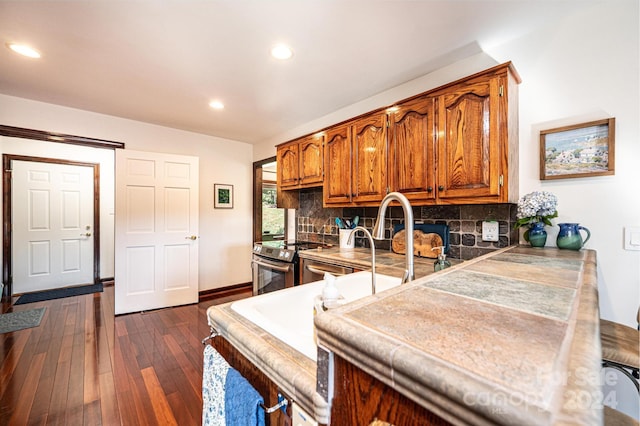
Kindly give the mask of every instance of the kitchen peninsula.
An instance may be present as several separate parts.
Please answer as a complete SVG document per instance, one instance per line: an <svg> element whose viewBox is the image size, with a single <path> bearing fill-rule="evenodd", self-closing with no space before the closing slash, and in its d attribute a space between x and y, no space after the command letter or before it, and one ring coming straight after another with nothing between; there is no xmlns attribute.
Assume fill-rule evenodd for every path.
<svg viewBox="0 0 640 426"><path fill-rule="evenodd" d="M213 345L265 396L265 404L274 404L280 391L321 423L350 424L356 418L360 424L367 424L376 418L396 425L422 423L428 418L435 424L600 424L602 420L600 382L600 357L595 252L513 246L461 264L317 316L315 322L319 344L330 352L319 350L317 363L279 340L235 312L229 304L209 307L209 323L218 333ZM367 402L357 385L364 376L371 388L384 389L382 400ZM385 397L407 402L418 408L403 414L401 405L385 410Z"/></svg>

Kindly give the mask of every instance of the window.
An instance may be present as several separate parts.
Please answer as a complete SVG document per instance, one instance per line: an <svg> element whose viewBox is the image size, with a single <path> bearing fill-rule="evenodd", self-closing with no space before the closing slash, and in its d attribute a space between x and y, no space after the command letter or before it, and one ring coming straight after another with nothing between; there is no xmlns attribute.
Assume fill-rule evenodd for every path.
<svg viewBox="0 0 640 426"><path fill-rule="evenodd" d="M276 200L277 194L276 185L264 183L262 190L262 231L263 241L267 241L273 239L280 239L284 238L285 226L285 209L277 208L276 205Z"/></svg>

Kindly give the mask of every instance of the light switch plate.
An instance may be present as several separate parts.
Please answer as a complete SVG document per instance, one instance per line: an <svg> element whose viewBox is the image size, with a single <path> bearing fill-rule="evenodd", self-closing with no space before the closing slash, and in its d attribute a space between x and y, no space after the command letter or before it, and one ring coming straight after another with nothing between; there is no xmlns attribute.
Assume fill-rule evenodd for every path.
<svg viewBox="0 0 640 426"><path fill-rule="evenodd" d="M640 227L625 227L624 238L624 249L627 250L640 251Z"/></svg>
<svg viewBox="0 0 640 426"><path fill-rule="evenodd" d="M482 241L490 241L497 242L499 239L499 223L496 221L483 221L482 226Z"/></svg>

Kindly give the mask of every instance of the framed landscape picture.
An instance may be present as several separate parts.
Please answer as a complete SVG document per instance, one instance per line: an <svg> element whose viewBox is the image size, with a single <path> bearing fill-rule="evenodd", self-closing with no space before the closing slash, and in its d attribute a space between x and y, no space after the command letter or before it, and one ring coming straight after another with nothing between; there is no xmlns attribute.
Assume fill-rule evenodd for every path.
<svg viewBox="0 0 640 426"><path fill-rule="evenodd" d="M223 184L214 184L214 208L233 208L233 185Z"/></svg>
<svg viewBox="0 0 640 426"><path fill-rule="evenodd" d="M571 178L607 175L614 175L614 169L615 118L606 119L541 131L540 136L540 180Z"/></svg>

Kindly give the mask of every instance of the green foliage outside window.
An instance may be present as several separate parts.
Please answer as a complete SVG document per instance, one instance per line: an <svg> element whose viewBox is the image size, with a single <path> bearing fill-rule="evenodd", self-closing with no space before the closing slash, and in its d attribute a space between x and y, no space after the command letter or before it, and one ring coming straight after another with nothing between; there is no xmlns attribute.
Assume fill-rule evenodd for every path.
<svg viewBox="0 0 640 426"><path fill-rule="evenodd" d="M285 230L284 228L285 222L285 209L281 209L276 207L277 192L275 187L269 186L263 186L262 195L262 234L279 235L283 235Z"/></svg>

